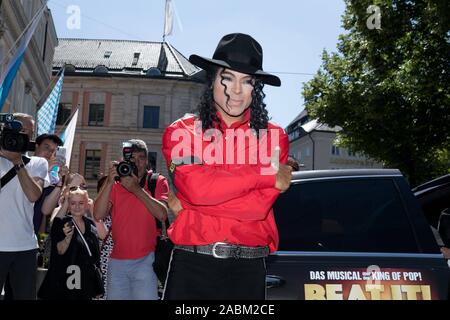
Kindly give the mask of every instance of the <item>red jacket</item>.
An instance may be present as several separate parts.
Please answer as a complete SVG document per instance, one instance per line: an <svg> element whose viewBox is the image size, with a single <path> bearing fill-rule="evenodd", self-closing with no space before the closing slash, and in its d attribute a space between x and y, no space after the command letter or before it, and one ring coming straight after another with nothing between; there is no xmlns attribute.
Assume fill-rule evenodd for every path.
<svg viewBox="0 0 450 320"><path fill-rule="evenodd" d="M275 187L275 172L271 169L269 157L276 146L280 147L280 163L286 163L289 149L288 137L283 129L269 122L267 133L260 134L259 140L249 131L250 110L247 110L243 121L234 123L229 128L222 120L222 127L226 131L213 138L208 135L209 131L203 133L198 123L199 119L193 116L187 116L174 122L164 132L162 150L170 170L173 160L190 158L193 154L201 163L178 165L173 172L173 182L177 190L176 194L183 208L167 232L174 244L185 245L202 245L223 242L251 246L269 246L272 253L278 247L278 234L273 214L272 206L280 192Z"/></svg>
<svg viewBox="0 0 450 320"><path fill-rule="evenodd" d="M111 257L115 259L138 259L148 255L151 252L155 251L157 232L155 218L148 210L143 202L137 198L134 194L125 189L118 181L113 186L110 194L112 226L114 230L112 233L114 244ZM168 189L168 182L164 176L159 175L155 190L155 199L165 201L167 201ZM144 190L150 195L152 194L148 189L147 180L144 186ZM149 171L148 176L151 176Z"/></svg>

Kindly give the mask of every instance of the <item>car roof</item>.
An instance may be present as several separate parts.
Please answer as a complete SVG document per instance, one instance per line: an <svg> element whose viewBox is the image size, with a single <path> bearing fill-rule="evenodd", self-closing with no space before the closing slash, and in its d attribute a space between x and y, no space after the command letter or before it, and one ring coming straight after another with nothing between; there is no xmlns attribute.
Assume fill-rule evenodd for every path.
<svg viewBox="0 0 450 320"><path fill-rule="evenodd" d="M419 195L428 191L430 191L439 187L447 185L450 185L450 173L446 175L442 176L427 182L416 187L412 189L412 192L417 195Z"/></svg>
<svg viewBox="0 0 450 320"><path fill-rule="evenodd" d="M292 173L292 180L312 179L316 178L345 177L367 177L371 176L376 177L381 177L392 176L390 177L398 176L402 176L401 172L397 169L337 169L335 170L319 170L301 171L297 171Z"/></svg>

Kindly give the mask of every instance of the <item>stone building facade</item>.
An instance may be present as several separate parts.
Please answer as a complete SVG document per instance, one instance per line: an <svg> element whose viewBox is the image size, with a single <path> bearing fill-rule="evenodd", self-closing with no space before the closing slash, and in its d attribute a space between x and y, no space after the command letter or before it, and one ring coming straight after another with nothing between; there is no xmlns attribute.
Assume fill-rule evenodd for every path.
<svg viewBox="0 0 450 320"><path fill-rule="evenodd" d="M167 176L167 167L161 151L162 136L164 129L174 121L192 110L198 103L204 85L196 76L199 70L175 49L166 43L134 41L110 40L60 39L60 44L56 49L53 72L58 72L61 67L65 67L65 75L57 123L60 131L73 113L78 107L79 112L70 168L74 172L78 172L85 176L92 187L100 175L107 172L110 161L120 159L122 155L122 142L136 137L145 141L149 149L149 166Z"/></svg>
<svg viewBox="0 0 450 320"><path fill-rule="evenodd" d="M374 160L345 148L340 147L336 145L336 133L342 129L338 127L331 127L325 124L318 122L317 119L310 119L305 109L289 124L285 131L289 134L290 150L290 154L296 158L300 162L301 166L300 170L317 170L371 168L383 168L382 164Z"/></svg>
<svg viewBox="0 0 450 320"><path fill-rule="evenodd" d="M22 63L13 83L7 99L3 107L2 112L24 112L36 116L36 105L46 98L46 92L50 84L52 72L52 64L55 48L58 44L58 40L54 24L50 10L47 8L44 13L30 42L26 50ZM16 51L17 45L13 47L17 40L36 13L44 4L45 0L2 0L0 8L0 62L0 73L5 70L14 55Z"/></svg>

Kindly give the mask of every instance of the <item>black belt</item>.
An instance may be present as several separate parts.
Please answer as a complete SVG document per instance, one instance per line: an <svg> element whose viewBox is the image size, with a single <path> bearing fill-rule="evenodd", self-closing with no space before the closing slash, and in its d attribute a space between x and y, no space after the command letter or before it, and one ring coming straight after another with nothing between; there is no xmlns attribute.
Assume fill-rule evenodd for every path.
<svg viewBox="0 0 450 320"><path fill-rule="evenodd" d="M178 249L195 253L198 253L207 255L211 255L216 258L223 258L221 259L232 258L239 259L241 258L246 259L250 259L263 258L269 255L269 247L252 247L237 245L230 244L222 242L217 242L213 244L199 246L195 246L175 245L174 249Z"/></svg>

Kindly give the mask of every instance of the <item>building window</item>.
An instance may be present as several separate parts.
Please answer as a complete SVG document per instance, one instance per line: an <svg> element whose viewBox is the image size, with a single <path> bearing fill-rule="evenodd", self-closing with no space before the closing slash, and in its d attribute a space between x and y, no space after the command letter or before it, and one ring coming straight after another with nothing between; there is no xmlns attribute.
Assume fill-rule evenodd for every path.
<svg viewBox="0 0 450 320"><path fill-rule="evenodd" d="M334 145L332 145L331 151L332 155L333 155L339 156L340 155L340 151L339 147L338 147Z"/></svg>
<svg viewBox="0 0 450 320"><path fill-rule="evenodd" d="M132 63L133 68L135 66L137 66L139 60L140 54L139 52L135 52L134 55Z"/></svg>
<svg viewBox="0 0 450 320"><path fill-rule="evenodd" d="M305 154L308 158L310 155L310 147L306 147L306 154Z"/></svg>
<svg viewBox="0 0 450 320"><path fill-rule="evenodd" d="M144 106L143 127L144 128L159 128L159 117L160 107L158 106Z"/></svg>
<svg viewBox="0 0 450 320"><path fill-rule="evenodd" d="M300 136L300 132L299 129L295 129L295 130L290 132L288 136L289 141L292 141L296 139Z"/></svg>
<svg viewBox="0 0 450 320"><path fill-rule="evenodd" d="M157 156L157 152L148 152L148 165L151 170L156 171Z"/></svg>
<svg viewBox="0 0 450 320"><path fill-rule="evenodd" d="M101 156L101 150L86 150L85 165L85 173L84 175L86 179L98 179L99 174L100 170Z"/></svg>
<svg viewBox="0 0 450 320"><path fill-rule="evenodd" d="M103 104L90 104L89 107L89 120L88 125L91 126L103 126L105 105Z"/></svg>
<svg viewBox="0 0 450 320"><path fill-rule="evenodd" d="M57 116L56 125L62 125L66 124L67 120L70 118L72 110L72 104L70 103L59 103Z"/></svg>
<svg viewBox="0 0 450 320"><path fill-rule="evenodd" d="M348 156L351 157L356 157L356 152L355 152L351 149L349 147L348 152Z"/></svg>

